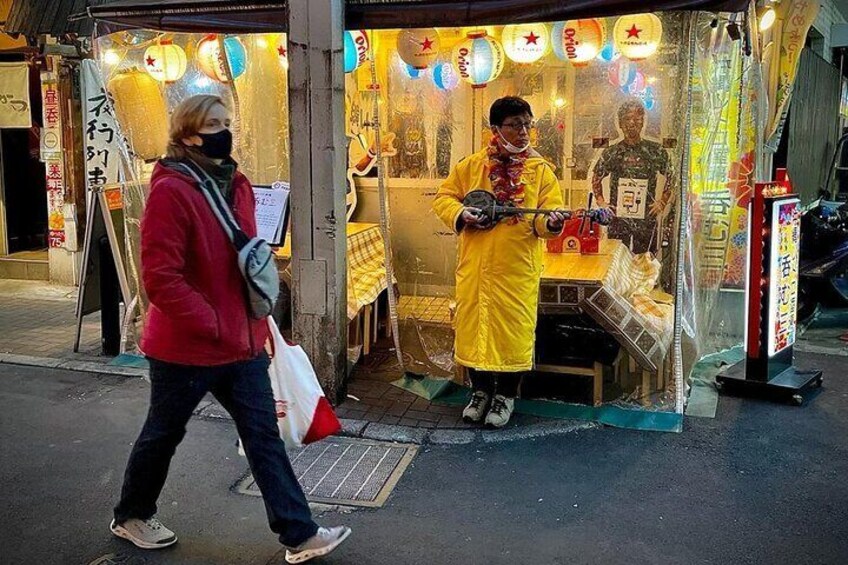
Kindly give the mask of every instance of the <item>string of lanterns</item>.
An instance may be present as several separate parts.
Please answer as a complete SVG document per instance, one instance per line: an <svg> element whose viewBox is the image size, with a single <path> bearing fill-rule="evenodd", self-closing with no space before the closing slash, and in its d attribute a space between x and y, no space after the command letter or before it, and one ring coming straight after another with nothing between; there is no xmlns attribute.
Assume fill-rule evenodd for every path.
<svg viewBox="0 0 848 565"><path fill-rule="evenodd" d="M549 27L545 23L505 25L499 40L482 30L471 31L453 50L447 59L442 52L439 32L435 28L405 29L398 34L396 47L402 72L412 80L429 75L440 90L452 90L463 80L475 88L482 88L499 77L504 68L506 57L518 64L534 64L552 51L557 58L578 67L585 67L595 60L613 64L609 68L610 82L630 94L646 96L648 88L643 77L630 62L643 60L657 53L663 32L661 20L653 13L621 16L613 25L612 40L608 41L605 24L601 19L591 18L558 22ZM247 68L247 52L241 40L233 35L222 38L210 33L198 42L195 55L198 69L209 78L224 83L242 76ZM160 39L145 50L143 60L144 69L157 81L170 83L178 80L185 74L188 62L185 49L168 40ZM365 30L344 31L343 42L344 72L354 72L367 60L371 40ZM275 46L282 67L288 69L288 51L285 34L281 34Z"/></svg>

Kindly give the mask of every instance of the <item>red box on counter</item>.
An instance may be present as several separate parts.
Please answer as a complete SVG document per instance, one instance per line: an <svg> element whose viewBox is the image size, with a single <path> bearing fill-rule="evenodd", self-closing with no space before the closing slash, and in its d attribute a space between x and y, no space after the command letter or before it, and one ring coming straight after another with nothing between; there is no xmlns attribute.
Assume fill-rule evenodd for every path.
<svg viewBox="0 0 848 565"><path fill-rule="evenodd" d="M584 222L582 218L573 218L566 221L563 231L557 238L547 240L547 251L551 253L570 253L597 254L599 251L600 229L598 225L590 229L590 223L588 219ZM580 228L582 222L584 228L580 234Z"/></svg>

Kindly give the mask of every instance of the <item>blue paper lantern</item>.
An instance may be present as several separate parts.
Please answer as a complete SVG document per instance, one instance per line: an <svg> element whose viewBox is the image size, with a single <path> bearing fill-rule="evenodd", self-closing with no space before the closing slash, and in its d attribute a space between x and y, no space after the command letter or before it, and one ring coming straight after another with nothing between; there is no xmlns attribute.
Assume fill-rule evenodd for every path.
<svg viewBox="0 0 848 565"><path fill-rule="evenodd" d="M565 51L563 41L563 32L566 22L562 22L556 22L551 29L551 43L554 54L559 59L563 61L569 60Z"/></svg>
<svg viewBox="0 0 848 565"><path fill-rule="evenodd" d="M460 78L471 84L473 88L484 88L487 83L497 78L504 68L505 56L503 48L498 41L482 32L469 34L466 40L457 45L453 53L453 64Z"/></svg>
<svg viewBox="0 0 848 565"><path fill-rule="evenodd" d="M454 90L459 83L459 78L455 70L450 63L440 62L435 65L433 69L433 80L435 85L439 90L446 91Z"/></svg>
<svg viewBox="0 0 848 565"><path fill-rule="evenodd" d="M224 41L225 50L229 61L231 71L233 78L237 78L245 72L247 65L247 55L245 47L241 41L236 37L227 37Z"/></svg>
<svg viewBox="0 0 848 565"><path fill-rule="evenodd" d="M344 73L350 73L357 69L361 64L367 60L367 56L370 45L367 33L363 30L345 31L344 36L343 54L344 56Z"/></svg>
<svg viewBox="0 0 848 565"><path fill-rule="evenodd" d="M610 63L616 60L620 57L620 53L616 50L614 45L611 41L602 49L597 58L605 62Z"/></svg>

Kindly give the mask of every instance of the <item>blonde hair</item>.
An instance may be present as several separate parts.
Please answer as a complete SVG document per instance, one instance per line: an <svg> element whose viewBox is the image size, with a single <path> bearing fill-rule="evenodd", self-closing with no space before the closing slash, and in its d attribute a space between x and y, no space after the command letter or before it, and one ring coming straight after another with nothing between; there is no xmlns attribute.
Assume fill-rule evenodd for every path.
<svg viewBox="0 0 848 565"><path fill-rule="evenodd" d="M166 154L169 159L181 159L187 157L197 158L201 156L200 152L194 147L185 145L182 140L194 136L202 129L209 112L214 105L219 104L225 108L229 108L222 98L216 95L201 94L192 96L182 101L176 108L171 116L169 131L169 139Z"/></svg>

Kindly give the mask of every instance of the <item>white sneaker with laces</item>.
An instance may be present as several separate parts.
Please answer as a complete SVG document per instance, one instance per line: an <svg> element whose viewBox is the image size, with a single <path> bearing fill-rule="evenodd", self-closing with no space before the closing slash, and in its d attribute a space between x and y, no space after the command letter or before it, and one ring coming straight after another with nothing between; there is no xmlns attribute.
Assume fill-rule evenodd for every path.
<svg viewBox="0 0 848 565"><path fill-rule="evenodd" d="M317 533L302 544L295 548L287 548L285 556L286 562L292 564L305 562L317 557L325 556L337 548L351 533L351 529L344 526L329 528L320 527Z"/></svg>
<svg viewBox="0 0 848 565"><path fill-rule="evenodd" d="M116 536L128 540L138 547L144 549L159 549L170 546L177 542L177 538L174 532L165 527L157 518L151 518L147 520L131 519L117 525L114 519L110 525L111 532Z"/></svg>
<svg viewBox="0 0 848 565"><path fill-rule="evenodd" d="M467 423L478 423L482 421L486 413L489 408L491 399L490 395L482 391L475 391L473 394L469 403L463 411L462 418Z"/></svg>
<svg viewBox="0 0 848 565"><path fill-rule="evenodd" d="M515 399L496 394L493 399L491 408L486 416L485 425L496 428L500 428L506 425L509 421L513 412L514 408Z"/></svg>

